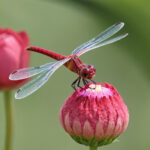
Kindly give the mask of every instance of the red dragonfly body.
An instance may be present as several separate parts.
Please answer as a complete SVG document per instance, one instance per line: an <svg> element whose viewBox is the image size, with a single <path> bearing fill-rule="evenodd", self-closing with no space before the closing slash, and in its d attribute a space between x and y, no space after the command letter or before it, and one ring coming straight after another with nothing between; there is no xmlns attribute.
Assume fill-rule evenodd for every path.
<svg viewBox="0 0 150 150"><path fill-rule="evenodd" d="M77 55L74 55L66 56L53 52L52 51L37 47L31 47L27 48L27 50L34 51L40 53L41 53L50 57L54 59L59 61L60 60L68 58L72 58L71 59L63 65L73 72L78 74L79 76L79 78L88 79L92 79L95 75L95 70L94 66L90 65L87 65L82 62ZM84 82L86 82L85 80Z"/></svg>

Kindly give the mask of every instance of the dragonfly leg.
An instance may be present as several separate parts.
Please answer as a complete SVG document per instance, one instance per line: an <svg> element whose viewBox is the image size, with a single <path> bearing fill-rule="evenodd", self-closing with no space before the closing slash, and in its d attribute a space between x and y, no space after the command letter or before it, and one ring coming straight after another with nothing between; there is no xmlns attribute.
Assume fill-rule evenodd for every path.
<svg viewBox="0 0 150 150"><path fill-rule="evenodd" d="M91 79L90 79L91 82L95 84L97 83L93 80Z"/></svg>
<svg viewBox="0 0 150 150"><path fill-rule="evenodd" d="M81 77L80 78L79 76L77 85L79 88L83 88L80 86Z"/></svg>
<svg viewBox="0 0 150 150"><path fill-rule="evenodd" d="M84 79L82 79L84 85L87 85L88 81Z"/></svg>
<svg viewBox="0 0 150 150"><path fill-rule="evenodd" d="M83 80L84 85L86 85L90 82L88 80L84 79Z"/></svg>
<svg viewBox="0 0 150 150"><path fill-rule="evenodd" d="M78 77L72 84L73 85L71 85L74 90L76 90L76 87L75 86L77 82L79 79Z"/></svg>
<svg viewBox="0 0 150 150"><path fill-rule="evenodd" d="M88 84L90 82L87 80L85 80L85 83Z"/></svg>

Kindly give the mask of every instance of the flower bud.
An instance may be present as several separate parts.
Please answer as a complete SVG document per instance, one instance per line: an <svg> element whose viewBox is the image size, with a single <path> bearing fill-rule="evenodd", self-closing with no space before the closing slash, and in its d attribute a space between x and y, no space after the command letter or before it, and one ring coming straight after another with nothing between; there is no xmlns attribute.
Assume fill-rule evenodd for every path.
<svg viewBox="0 0 150 150"><path fill-rule="evenodd" d="M101 83L96 84L92 83L89 83L89 84L82 88L80 88L73 92L74 93L70 96L62 107L60 113L60 120L63 127L67 133L69 133L72 138L76 141L81 144L88 145L92 147L96 147L112 143L112 141L118 137L119 135L125 131L128 125L129 120L129 116L128 109L123 100L117 91L112 85L105 83L104 87Z"/></svg>
<svg viewBox="0 0 150 150"><path fill-rule="evenodd" d="M13 81L9 80L9 74L16 70L21 68L28 67L29 61L29 51L26 50L26 46L27 47L29 43L29 39L27 33L23 31L16 33L18 32L15 32L11 29L4 29L0 28L0 90L15 88L18 86L22 85L27 80Z"/></svg>

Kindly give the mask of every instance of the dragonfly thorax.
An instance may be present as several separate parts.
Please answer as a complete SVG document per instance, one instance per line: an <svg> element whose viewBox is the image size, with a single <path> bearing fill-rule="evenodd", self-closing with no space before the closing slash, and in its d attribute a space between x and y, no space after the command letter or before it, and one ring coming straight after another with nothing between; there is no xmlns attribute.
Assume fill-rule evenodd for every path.
<svg viewBox="0 0 150 150"><path fill-rule="evenodd" d="M96 70L94 66L92 65L88 65L84 67L80 70L80 76L85 79L92 79L95 75Z"/></svg>

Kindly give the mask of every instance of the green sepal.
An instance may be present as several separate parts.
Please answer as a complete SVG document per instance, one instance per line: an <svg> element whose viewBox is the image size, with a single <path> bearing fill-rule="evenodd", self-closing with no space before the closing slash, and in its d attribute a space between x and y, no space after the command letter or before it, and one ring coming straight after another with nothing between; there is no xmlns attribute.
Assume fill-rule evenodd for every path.
<svg viewBox="0 0 150 150"><path fill-rule="evenodd" d="M105 138L99 139L101 140L94 138L96 137L89 139L87 139L87 138L74 135L71 135L71 136L77 143L92 147L96 147L106 145L112 143L118 136L111 138Z"/></svg>

